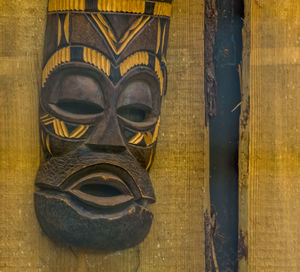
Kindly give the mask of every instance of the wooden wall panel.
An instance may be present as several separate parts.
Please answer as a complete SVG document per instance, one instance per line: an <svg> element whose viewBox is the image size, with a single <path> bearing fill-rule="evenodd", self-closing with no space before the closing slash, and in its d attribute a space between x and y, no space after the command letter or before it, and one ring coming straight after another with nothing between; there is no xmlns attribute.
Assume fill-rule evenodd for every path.
<svg viewBox="0 0 300 272"><path fill-rule="evenodd" d="M240 240L240 254L245 253L248 245L248 258L241 258L240 265L240 271L296 272L300 270L300 125L300 4L299 0L287 0L283 1L271 0L259 0L253 1L247 0L246 5L244 39L243 80L243 101L241 127L241 144L240 157L241 173L240 194L240 217L241 237L246 238Z"/></svg>
<svg viewBox="0 0 300 272"><path fill-rule="evenodd" d="M153 207L155 217L151 233L141 246L129 250L108 254L64 247L52 243L41 231L36 220L33 207L34 178L40 160L38 129L38 93L41 75L41 61L46 13L47 0L1 0L0 5L0 83L0 122L1 126L0 145L0 272L39 272L89 272L120 272L140 271L145 272L158 271L163 272L204 271L204 213L209 206L208 171L208 132L204 125L203 64L203 1L196 0L174 1L169 47L169 84L168 93L163 106L163 115L157 154L151 173L158 201Z"/></svg>

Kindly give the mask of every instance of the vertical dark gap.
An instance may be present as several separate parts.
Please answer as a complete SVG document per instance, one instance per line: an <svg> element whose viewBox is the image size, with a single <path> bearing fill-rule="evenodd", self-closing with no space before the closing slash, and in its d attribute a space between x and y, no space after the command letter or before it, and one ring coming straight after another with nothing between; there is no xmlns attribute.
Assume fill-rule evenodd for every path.
<svg viewBox="0 0 300 272"><path fill-rule="evenodd" d="M241 97L238 67L241 62L242 52L243 1L244 0L216 0L216 6L218 13L218 26L215 38L214 57L214 63L216 72L217 90L217 109L216 116L210 119L210 183L212 211L216 213L217 223L216 233L214 239L216 256L219 268L219 271L238 271L238 154L239 126L240 108L236 106L241 102Z"/></svg>

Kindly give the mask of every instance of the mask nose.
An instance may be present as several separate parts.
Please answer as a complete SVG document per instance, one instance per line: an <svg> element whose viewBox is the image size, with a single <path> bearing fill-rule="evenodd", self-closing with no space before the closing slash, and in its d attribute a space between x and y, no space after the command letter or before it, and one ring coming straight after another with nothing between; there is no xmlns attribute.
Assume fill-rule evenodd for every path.
<svg viewBox="0 0 300 272"><path fill-rule="evenodd" d="M94 130L86 142L87 146L94 151L99 152L120 152L125 150L126 146L123 140L117 119L113 114L109 113L105 118L105 120L102 119L95 127Z"/></svg>

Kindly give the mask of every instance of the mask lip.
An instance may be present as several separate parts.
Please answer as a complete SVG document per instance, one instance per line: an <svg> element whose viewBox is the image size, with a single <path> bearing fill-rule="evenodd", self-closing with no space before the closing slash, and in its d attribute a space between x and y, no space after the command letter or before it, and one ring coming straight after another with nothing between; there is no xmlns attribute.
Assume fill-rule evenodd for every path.
<svg viewBox="0 0 300 272"><path fill-rule="evenodd" d="M116 175L112 173L104 172L96 172L83 177L68 186L65 191L71 194L80 200L94 206L107 207L107 208L122 205L131 201L136 198L123 180Z"/></svg>
<svg viewBox="0 0 300 272"><path fill-rule="evenodd" d="M125 151L117 154L103 152L99 153L90 151L86 146L83 145L75 151L59 157L53 157L43 163L40 167L36 176L35 185L39 188L45 188L63 192L69 186L79 179L92 173L103 172L103 171L115 174L122 180L124 181L136 199L148 199L150 203L154 203L156 199L149 175L129 151Z"/></svg>

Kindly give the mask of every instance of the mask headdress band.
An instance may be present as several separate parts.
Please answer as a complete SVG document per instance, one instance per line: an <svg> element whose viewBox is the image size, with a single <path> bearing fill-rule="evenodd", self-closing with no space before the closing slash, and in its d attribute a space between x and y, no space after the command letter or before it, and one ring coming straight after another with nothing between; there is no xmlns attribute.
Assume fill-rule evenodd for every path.
<svg viewBox="0 0 300 272"><path fill-rule="evenodd" d="M172 7L170 3L161 2L157 2L157 4L156 2L154 8L154 12L153 14L157 16L169 16L170 18L171 14Z"/></svg>
<svg viewBox="0 0 300 272"><path fill-rule="evenodd" d="M101 11L123 12L140 13L138 14L144 13L145 9L145 0L130 0L132 1L124 0L99 0L98 3L98 10Z"/></svg>
<svg viewBox="0 0 300 272"><path fill-rule="evenodd" d="M95 12L99 11L102 12L116 12L125 13L144 14L151 15L160 16L164 16L171 17L171 3L163 2L159 2L148 0L95 0L97 4L94 6L98 7L93 10ZM89 11L91 10L87 7L88 3L86 0L67 0L63 1L59 0L49 0L48 11L53 12L78 11ZM152 10L151 14L149 14L149 5L153 7L150 10Z"/></svg>

